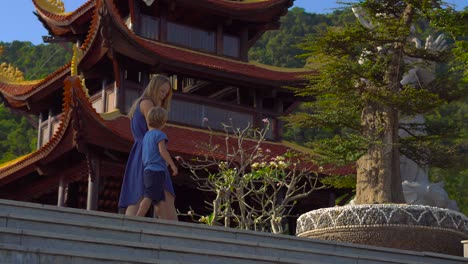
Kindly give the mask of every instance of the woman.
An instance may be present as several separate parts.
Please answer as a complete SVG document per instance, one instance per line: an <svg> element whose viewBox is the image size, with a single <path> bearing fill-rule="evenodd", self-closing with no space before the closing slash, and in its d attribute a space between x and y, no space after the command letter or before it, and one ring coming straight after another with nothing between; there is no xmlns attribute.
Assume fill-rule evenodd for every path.
<svg viewBox="0 0 468 264"><path fill-rule="evenodd" d="M166 76L162 75L157 75L152 78L140 97L134 103L129 111L128 115L131 120L131 129L134 140L134 144L130 152L126 167L119 202L119 208L126 208L126 215L135 216L144 193L142 153L142 141L145 134L148 130L146 119L149 110L155 106L159 106L167 110L172 96L172 92L170 79ZM175 196L172 184L165 189L170 191L165 193L167 199L161 204L161 208L168 211L169 220L177 220L174 204L174 200Z"/></svg>

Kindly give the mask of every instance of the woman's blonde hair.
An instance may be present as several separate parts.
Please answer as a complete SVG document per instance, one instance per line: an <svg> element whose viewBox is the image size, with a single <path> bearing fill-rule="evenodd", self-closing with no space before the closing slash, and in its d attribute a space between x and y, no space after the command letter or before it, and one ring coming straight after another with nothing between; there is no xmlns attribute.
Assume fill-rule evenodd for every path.
<svg viewBox="0 0 468 264"><path fill-rule="evenodd" d="M153 107L148 111L147 118L147 122L150 127L155 128L160 128L164 126L166 124L168 116L167 110L161 107Z"/></svg>
<svg viewBox="0 0 468 264"><path fill-rule="evenodd" d="M135 111L139 105L141 99L148 99L152 101L154 106L157 106L156 102L161 101L161 107L168 110L169 108L170 101L172 97L172 88L171 81L168 77L164 75L158 74L152 78L148 84L140 97L136 99L129 111L128 115L131 119L133 116ZM165 98L159 98L160 94L160 88L166 83L170 85L168 93Z"/></svg>

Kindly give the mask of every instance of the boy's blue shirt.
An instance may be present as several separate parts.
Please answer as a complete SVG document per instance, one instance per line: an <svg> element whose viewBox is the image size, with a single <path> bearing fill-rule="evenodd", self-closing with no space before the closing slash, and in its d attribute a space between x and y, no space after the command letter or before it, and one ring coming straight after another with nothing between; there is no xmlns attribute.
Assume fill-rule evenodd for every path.
<svg viewBox="0 0 468 264"><path fill-rule="evenodd" d="M168 143L168 139L166 135L163 131L156 129L152 130L149 130L145 135L143 139L142 157L144 168L144 170L163 171L167 170L167 164L161 155L159 151L159 147L158 145L160 141L164 140Z"/></svg>

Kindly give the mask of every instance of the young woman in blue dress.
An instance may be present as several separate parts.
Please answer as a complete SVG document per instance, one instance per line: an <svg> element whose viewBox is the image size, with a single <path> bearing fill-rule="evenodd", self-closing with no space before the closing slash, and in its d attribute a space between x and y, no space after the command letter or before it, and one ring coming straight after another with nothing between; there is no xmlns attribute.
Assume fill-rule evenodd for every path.
<svg viewBox="0 0 468 264"><path fill-rule="evenodd" d="M148 129L146 118L148 112L152 107L159 106L168 110L172 94L171 80L166 76L162 75L157 75L152 78L140 97L134 103L130 109L128 115L131 120L131 129L134 139L134 143L130 152L126 167L119 200L119 208L126 208L125 214L135 216L138 210L141 201L144 195L143 169L142 154L142 146L143 138ZM165 186L165 201L161 202L160 208L170 212L170 216L168 220L177 220L174 204L175 196L174 190L170 179Z"/></svg>

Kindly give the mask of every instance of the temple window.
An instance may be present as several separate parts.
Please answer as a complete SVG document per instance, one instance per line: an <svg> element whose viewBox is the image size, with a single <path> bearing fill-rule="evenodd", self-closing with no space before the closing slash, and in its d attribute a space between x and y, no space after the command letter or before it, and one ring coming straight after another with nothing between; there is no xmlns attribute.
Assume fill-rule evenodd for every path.
<svg viewBox="0 0 468 264"><path fill-rule="evenodd" d="M159 40L159 18L141 14L141 19L142 23L141 24L140 35L143 37L155 40Z"/></svg>
<svg viewBox="0 0 468 264"><path fill-rule="evenodd" d="M214 53L216 50L216 35L215 31L208 31L192 27L171 22L168 22L167 25L168 29L167 36L167 41L179 45L189 47L191 48Z"/></svg>
<svg viewBox="0 0 468 264"><path fill-rule="evenodd" d="M223 55L234 57L238 58L240 55L240 41L239 37L231 35L225 34L223 36Z"/></svg>

